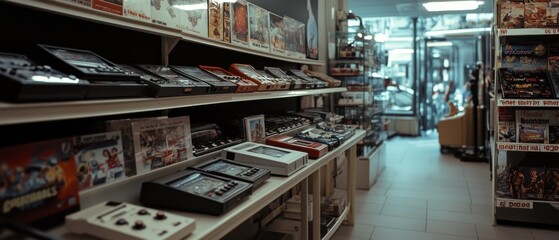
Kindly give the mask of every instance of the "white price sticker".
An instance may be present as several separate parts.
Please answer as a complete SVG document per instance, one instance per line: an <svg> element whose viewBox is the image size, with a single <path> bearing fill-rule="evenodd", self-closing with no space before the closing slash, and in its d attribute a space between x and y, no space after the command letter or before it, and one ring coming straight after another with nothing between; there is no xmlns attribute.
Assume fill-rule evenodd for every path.
<svg viewBox="0 0 559 240"><path fill-rule="evenodd" d="M505 200L503 199L498 199L496 203L496 207L510 208L525 209L533 209L533 201L520 200L510 199Z"/></svg>

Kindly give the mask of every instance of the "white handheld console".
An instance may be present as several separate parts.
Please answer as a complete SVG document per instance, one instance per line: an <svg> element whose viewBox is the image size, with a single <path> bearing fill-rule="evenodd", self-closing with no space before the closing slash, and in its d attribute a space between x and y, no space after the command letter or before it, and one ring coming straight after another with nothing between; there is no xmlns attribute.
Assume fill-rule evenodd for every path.
<svg viewBox="0 0 559 240"><path fill-rule="evenodd" d="M66 228L71 232L82 234L88 234L105 239L120 239L124 240L151 239L157 239L174 240L183 239L194 231L195 227L195 223L194 219L149 208L126 203L107 201L70 215L66 216Z"/></svg>

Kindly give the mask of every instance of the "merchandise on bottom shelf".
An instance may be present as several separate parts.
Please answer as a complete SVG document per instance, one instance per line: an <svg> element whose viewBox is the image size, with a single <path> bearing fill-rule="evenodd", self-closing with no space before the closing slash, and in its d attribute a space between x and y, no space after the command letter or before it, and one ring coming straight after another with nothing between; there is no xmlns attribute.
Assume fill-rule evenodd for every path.
<svg viewBox="0 0 559 240"><path fill-rule="evenodd" d="M340 189L334 188L334 189L333 193L329 196L322 197L321 206L321 210L322 214L330 216L339 217L347 207L347 191L344 189Z"/></svg>
<svg viewBox="0 0 559 240"><path fill-rule="evenodd" d="M294 196L287 200L285 209L283 215L284 218L297 220L301 221L301 195L294 195ZM308 222L313 221L313 200L312 194L308 194L308 201L307 210Z"/></svg>
<svg viewBox="0 0 559 240"><path fill-rule="evenodd" d="M269 136L286 132L299 128L310 125L311 121L303 117L285 115L287 116L269 114L265 114L265 118L266 136Z"/></svg>
<svg viewBox="0 0 559 240"><path fill-rule="evenodd" d="M544 194L544 176L545 168L541 167L518 167L518 174L523 174L524 178L524 181L521 187L520 191L521 191L520 195L522 199L543 200Z"/></svg>
<svg viewBox="0 0 559 240"><path fill-rule="evenodd" d="M544 200L553 201L559 201L559 168L546 168L546 173L544 181Z"/></svg>
<svg viewBox="0 0 559 240"><path fill-rule="evenodd" d="M210 123L206 124L200 124L192 126L192 134L191 134L193 149L193 156L200 156L208 153L217 151L224 148L244 142L244 139L239 137L231 137L225 136L218 125L214 123Z"/></svg>

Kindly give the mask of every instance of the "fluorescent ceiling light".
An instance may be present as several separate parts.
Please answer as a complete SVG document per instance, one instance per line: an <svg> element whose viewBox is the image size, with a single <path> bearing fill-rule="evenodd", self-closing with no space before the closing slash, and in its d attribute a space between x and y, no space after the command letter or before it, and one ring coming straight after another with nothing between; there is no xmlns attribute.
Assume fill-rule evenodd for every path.
<svg viewBox="0 0 559 240"><path fill-rule="evenodd" d="M453 45L453 43L449 41L441 41L439 42L427 42L427 47L448 47Z"/></svg>
<svg viewBox="0 0 559 240"><path fill-rule="evenodd" d="M479 6L484 4L484 2L482 1L438 1L434 2L431 2L423 3L424 8L428 11L430 12L445 11L454 11L473 10L477 9Z"/></svg>
<svg viewBox="0 0 559 240"><path fill-rule="evenodd" d="M425 36L437 36L456 35L460 35L472 33L482 32L487 31L491 31L491 28L469 28L467 29L461 29L445 30L433 31L429 31L425 33Z"/></svg>
<svg viewBox="0 0 559 240"><path fill-rule="evenodd" d="M414 50L412 49L393 49L389 51L393 54L410 54L414 53Z"/></svg>

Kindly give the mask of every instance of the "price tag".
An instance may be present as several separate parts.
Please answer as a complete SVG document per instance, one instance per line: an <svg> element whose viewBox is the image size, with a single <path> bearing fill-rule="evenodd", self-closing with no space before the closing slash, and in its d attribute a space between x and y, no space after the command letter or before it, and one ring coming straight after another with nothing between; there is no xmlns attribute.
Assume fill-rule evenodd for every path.
<svg viewBox="0 0 559 240"><path fill-rule="evenodd" d="M558 29L544 29L544 33L547 34L555 34L559 33Z"/></svg>
<svg viewBox="0 0 559 240"><path fill-rule="evenodd" d="M533 201L520 200L512 199L497 199L496 203L496 207L510 208L525 209L533 209Z"/></svg>

